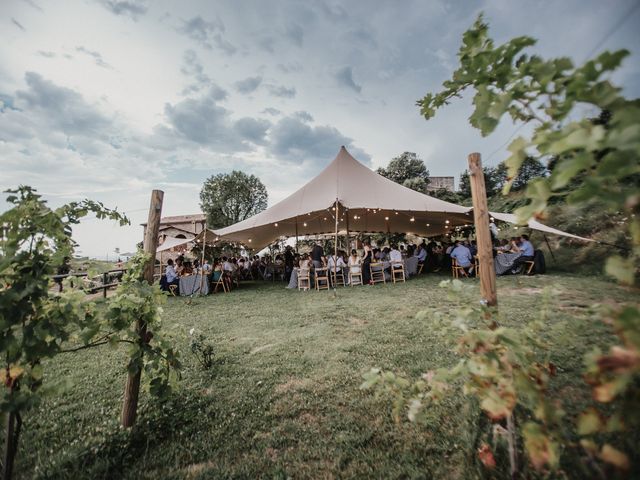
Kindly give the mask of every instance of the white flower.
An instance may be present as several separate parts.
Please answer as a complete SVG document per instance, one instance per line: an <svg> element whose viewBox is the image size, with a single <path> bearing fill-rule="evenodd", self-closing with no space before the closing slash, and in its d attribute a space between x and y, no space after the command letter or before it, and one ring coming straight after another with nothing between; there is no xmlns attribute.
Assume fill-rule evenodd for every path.
<svg viewBox="0 0 640 480"><path fill-rule="evenodd" d="M190 335L193 335L195 331L195 328L191 328L189 332Z"/></svg>

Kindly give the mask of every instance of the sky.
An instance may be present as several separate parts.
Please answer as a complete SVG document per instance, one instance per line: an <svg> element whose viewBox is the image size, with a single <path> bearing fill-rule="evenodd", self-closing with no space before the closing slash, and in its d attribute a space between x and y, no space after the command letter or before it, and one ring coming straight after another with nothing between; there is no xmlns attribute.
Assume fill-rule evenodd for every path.
<svg viewBox="0 0 640 480"><path fill-rule="evenodd" d="M404 1L254 1L16 0L2 0L0 7L0 190L23 184L35 187L53 207L88 197L127 213L133 225L126 227L89 217L73 231L82 255L114 258L114 250L131 251L141 239L152 189L164 190L163 216L199 213L199 190L210 175L238 170L257 175L267 187L270 206L298 189L325 167L344 145L360 162L377 169L404 151L417 152L433 176L460 176L470 152L482 152L484 164L494 165L506 158L506 144L517 128L506 118L491 136L484 138L467 123L472 110L470 98L458 99L427 122L420 115L415 101L438 89L455 68L461 36L482 11L497 43L525 34L539 39L532 51L545 57L568 56L579 63L603 50L630 49L632 54L611 78L631 97L640 97L640 66L637 53L640 37L640 8L633 8L639 0L586 1L582 0ZM8 207L1 196L0 212Z"/></svg>

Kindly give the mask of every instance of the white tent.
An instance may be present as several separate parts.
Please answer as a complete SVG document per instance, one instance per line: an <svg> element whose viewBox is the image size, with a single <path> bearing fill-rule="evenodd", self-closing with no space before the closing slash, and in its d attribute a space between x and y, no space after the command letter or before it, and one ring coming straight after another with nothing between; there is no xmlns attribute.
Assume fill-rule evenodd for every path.
<svg viewBox="0 0 640 480"><path fill-rule="evenodd" d="M194 239L190 239L178 238L170 236L166 236L162 244L157 248L156 252L159 253L165 251L170 250L176 247L186 245L194 241Z"/></svg>
<svg viewBox="0 0 640 480"><path fill-rule="evenodd" d="M269 208L245 220L218 230L209 230L207 234L221 240L236 242L259 249L283 237L308 235L331 234L337 231L349 233L406 233L426 237L452 232L456 226L465 226L473 224L472 209L437 199L402 186L376 173L353 158L343 146L334 160L316 177L288 197ZM557 234L580 238L532 221L530 228ZM496 219L515 223L515 216L507 214L491 213ZM197 238L202 238L204 231Z"/></svg>

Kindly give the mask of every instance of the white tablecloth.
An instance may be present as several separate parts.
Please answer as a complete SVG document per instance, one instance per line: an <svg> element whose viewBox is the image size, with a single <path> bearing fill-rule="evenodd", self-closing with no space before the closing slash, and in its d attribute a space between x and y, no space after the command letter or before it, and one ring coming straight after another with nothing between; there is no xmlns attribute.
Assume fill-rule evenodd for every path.
<svg viewBox="0 0 640 480"><path fill-rule="evenodd" d="M203 275L197 274L188 276L180 277L180 296L189 296L193 294L198 294L207 295L209 291L208 279L206 278L201 281ZM202 284L202 292L200 289Z"/></svg>

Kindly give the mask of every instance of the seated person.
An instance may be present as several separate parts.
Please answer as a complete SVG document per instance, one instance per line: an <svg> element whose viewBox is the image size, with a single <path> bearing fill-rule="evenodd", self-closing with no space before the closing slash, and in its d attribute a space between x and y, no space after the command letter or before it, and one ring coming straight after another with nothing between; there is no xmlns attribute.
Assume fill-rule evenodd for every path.
<svg viewBox="0 0 640 480"><path fill-rule="evenodd" d="M160 282L160 286L163 291L170 291L169 285L176 285L176 293L179 294L179 279L175 269L173 260L169 259L165 270L165 274L161 276Z"/></svg>
<svg viewBox="0 0 640 480"><path fill-rule="evenodd" d="M391 246L391 250L389 252L389 260L392 264L392 266L399 265L397 264L402 264L402 254L400 250L398 250L397 245L395 245L395 244Z"/></svg>
<svg viewBox="0 0 640 480"><path fill-rule="evenodd" d="M456 260L458 265L464 269L468 273L472 273L474 269L473 264L473 257L468 247L459 240L455 242L455 246L450 254L451 258Z"/></svg>
<svg viewBox="0 0 640 480"><path fill-rule="evenodd" d="M415 256L419 257L418 258L418 264L419 266L424 264L426 260L427 256L427 253L425 248L423 248L422 244L418 246L416 251L415 252Z"/></svg>
<svg viewBox="0 0 640 480"><path fill-rule="evenodd" d="M534 248L532 244L529 240L528 235L522 235L520 238L520 242L518 247L521 254L518 258L515 259L512 265L512 273L517 273L525 262L534 260Z"/></svg>
<svg viewBox="0 0 640 480"><path fill-rule="evenodd" d="M181 276L187 276L193 274L194 272L192 265L193 264L189 261L185 261L183 265L183 269L181 273Z"/></svg>

